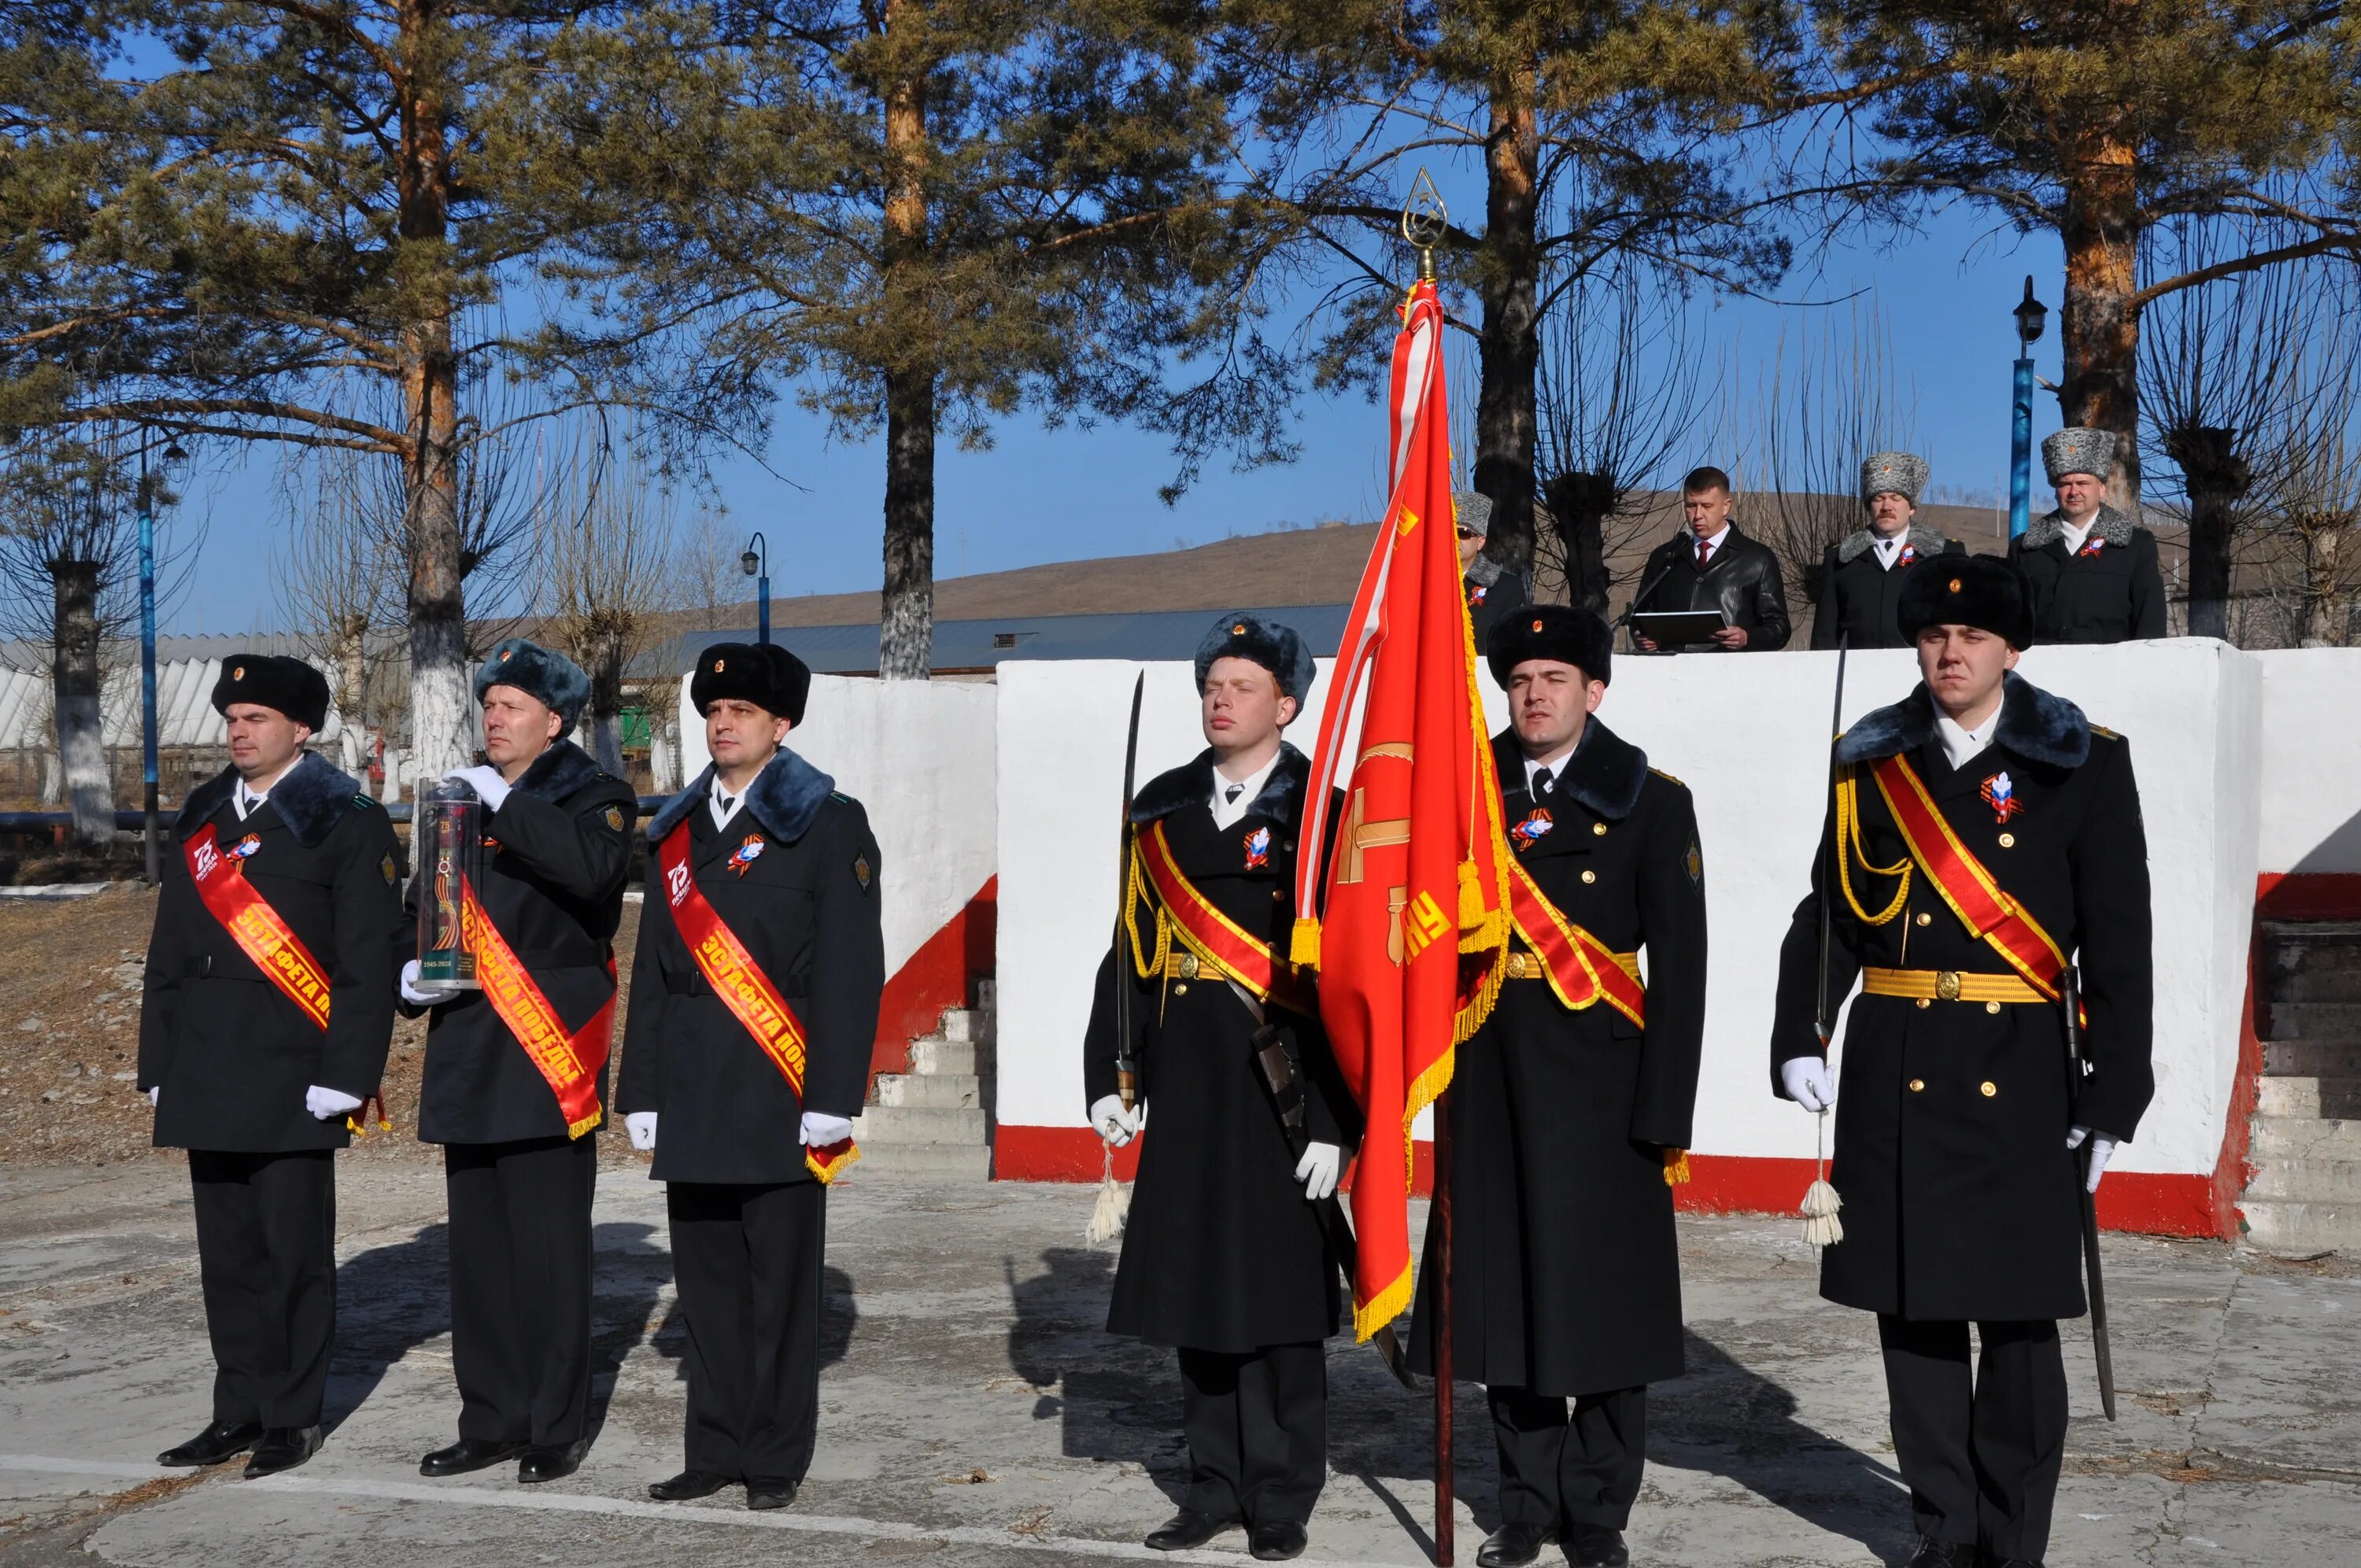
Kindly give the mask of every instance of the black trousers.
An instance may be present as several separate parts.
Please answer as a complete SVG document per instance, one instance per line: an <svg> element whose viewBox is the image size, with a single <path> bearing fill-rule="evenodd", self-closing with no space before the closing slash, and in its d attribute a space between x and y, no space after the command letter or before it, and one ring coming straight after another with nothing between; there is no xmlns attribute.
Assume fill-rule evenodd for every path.
<svg viewBox="0 0 2361 1568"><path fill-rule="evenodd" d="M2048 1542L2068 1422L2067 1390L2057 1324L2050 1321L1977 1322L1982 1354L1971 1377L1968 1322L1959 1321L1914 1321L1881 1313L1879 1322L1897 1462L1912 1493L1914 1517L1919 1532L1953 1543L1980 1545L1992 1557L2041 1560Z"/></svg>
<svg viewBox="0 0 2361 1568"><path fill-rule="evenodd" d="M454 1368L462 1400L457 1431L463 1439L554 1446L582 1441L588 1433L592 1210L597 1168L596 1139L577 1138L445 1146Z"/></svg>
<svg viewBox="0 0 2361 1568"><path fill-rule="evenodd" d="M1641 1486L1645 1456L1645 1386L1576 1397L1570 1416L1566 1398L1509 1387L1488 1387L1499 1466L1499 1500L1502 1521L1553 1530L1577 1524L1625 1530Z"/></svg>
<svg viewBox="0 0 2361 1568"><path fill-rule="evenodd" d="M335 1314L334 1168L329 1149L269 1154L191 1150L189 1156L203 1295L214 1364L214 1418L225 1422L259 1422L267 1428L303 1428L320 1423Z"/></svg>
<svg viewBox="0 0 2361 1568"><path fill-rule="evenodd" d="M1326 1347L1313 1342L1270 1346L1246 1354L1181 1348L1177 1353L1183 1387L1183 1419L1192 1473L1184 1508L1217 1518L1254 1525L1308 1521L1325 1480Z"/></svg>
<svg viewBox="0 0 2361 1568"><path fill-rule="evenodd" d="M734 1478L802 1480L813 1456L817 1426L826 1188L816 1182L752 1185L672 1182L667 1190L670 1237L679 1304L687 1327L686 1466Z"/></svg>

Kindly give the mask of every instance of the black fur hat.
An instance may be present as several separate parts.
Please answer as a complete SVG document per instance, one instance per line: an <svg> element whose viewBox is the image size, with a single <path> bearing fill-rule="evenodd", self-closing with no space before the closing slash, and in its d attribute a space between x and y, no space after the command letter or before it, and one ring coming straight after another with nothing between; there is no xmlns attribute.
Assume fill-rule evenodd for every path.
<svg viewBox="0 0 2361 1568"><path fill-rule="evenodd" d="M1501 616L1489 633L1486 652L1492 676L1504 691L1509 687L1510 674L1519 663L1534 659L1554 660L1579 667L1587 678L1606 683L1611 679L1611 632L1605 621L1590 611L1557 604L1531 604Z"/></svg>
<svg viewBox="0 0 2361 1568"><path fill-rule="evenodd" d="M511 638L496 645L473 678L473 694L479 706L490 685L515 686L556 713L566 729L573 729L589 695L589 677L568 657L522 638Z"/></svg>
<svg viewBox="0 0 2361 1568"><path fill-rule="evenodd" d="M306 661L295 657L244 653L225 657L212 694L212 706L224 715L232 703L250 703L270 707L316 731L324 728L330 701L329 685L324 674Z"/></svg>
<svg viewBox="0 0 2361 1568"><path fill-rule="evenodd" d="M726 698L740 698L797 725L803 721L811 681L810 668L780 644L716 643L703 650L691 681L690 699L701 716L712 702Z"/></svg>
<svg viewBox="0 0 2361 1568"><path fill-rule="evenodd" d="M1315 677L1315 660L1302 639L1294 630L1244 610L1224 615L1209 630L1197 650L1193 667L1201 688L1214 661L1225 657L1243 657L1269 670L1282 696L1293 697L1301 707Z"/></svg>
<svg viewBox="0 0 2361 1568"><path fill-rule="evenodd" d="M1904 639L1913 641L1926 626L1960 624L1976 627L2002 637L2019 652L2031 648L2034 639L2033 598L2023 570L2003 557L1992 555L1939 556L1919 562L1909 569L1898 596L1897 626Z"/></svg>

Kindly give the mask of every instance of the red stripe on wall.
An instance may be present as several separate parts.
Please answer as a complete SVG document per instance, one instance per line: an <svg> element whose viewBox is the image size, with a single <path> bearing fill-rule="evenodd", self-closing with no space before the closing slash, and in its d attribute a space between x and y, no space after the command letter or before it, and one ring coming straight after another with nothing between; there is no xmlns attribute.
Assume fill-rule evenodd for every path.
<svg viewBox="0 0 2361 1568"><path fill-rule="evenodd" d="M878 1026L873 1047L871 1074L906 1070L909 1041L934 1032L944 1010L970 1006L975 979L994 972L996 936L996 874L888 979L882 994Z"/></svg>

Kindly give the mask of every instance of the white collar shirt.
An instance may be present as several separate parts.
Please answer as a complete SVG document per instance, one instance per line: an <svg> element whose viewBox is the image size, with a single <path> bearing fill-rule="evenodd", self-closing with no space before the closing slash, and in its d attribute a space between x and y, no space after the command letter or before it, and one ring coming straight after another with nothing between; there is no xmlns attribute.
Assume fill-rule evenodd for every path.
<svg viewBox="0 0 2361 1568"><path fill-rule="evenodd" d="M752 786L751 780L747 788L733 795L726 795L720 776L717 770L709 786L708 807L716 830L726 830L731 820L743 809L746 795Z"/></svg>
<svg viewBox="0 0 2361 1568"><path fill-rule="evenodd" d="M1727 541L1730 525L1726 520L1720 529L1711 535L1700 538L1691 533L1690 547L1692 563L1701 569L1719 555ZM1699 560L1700 552L1704 553L1703 561Z"/></svg>
<svg viewBox="0 0 2361 1568"><path fill-rule="evenodd" d="M1277 753L1255 773L1241 781L1231 781L1215 767L1209 802L1216 828L1227 828L1242 819L1259 795L1278 764L1279 758Z"/></svg>
<svg viewBox="0 0 2361 1568"><path fill-rule="evenodd" d="M241 776L236 784L233 797L234 807L239 820L244 821L268 800L268 790L257 794Z"/></svg>
<svg viewBox="0 0 2361 1568"><path fill-rule="evenodd" d="M1544 774L1549 778L1552 795L1575 752L1571 750L1553 762L1542 762L1527 758L1524 762L1527 792L1535 801L1543 798L1544 793L1539 786L1539 781Z"/></svg>
<svg viewBox="0 0 2361 1568"><path fill-rule="evenodd" d="M2070 556L2080 554L2098 520L2098 515L2095 511L2085 521L2079 525L2060 515L2060 532Z"/></svg>
<svg viewBox="0 0 2361 1568"><path fill-rule="evenodd" d="M1958 771L1990 746L1999 720L2001 709L1997 707L1975 730L1965 729L1938 707L1936 717L1938 736L1950 767Z"/></svg>
<svg viewBox="0 0 2361 1568"><path fill-rule="evenodd" d="M1889 537L1872 532L1872 547L1882 568L1890 571L1895 566L1906 542L1906 531Z"/></svg>

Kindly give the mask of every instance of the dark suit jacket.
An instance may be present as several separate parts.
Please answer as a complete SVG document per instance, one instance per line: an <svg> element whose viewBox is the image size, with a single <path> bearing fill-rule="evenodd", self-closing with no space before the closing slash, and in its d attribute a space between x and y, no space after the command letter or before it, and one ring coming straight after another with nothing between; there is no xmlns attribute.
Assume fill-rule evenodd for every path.
<svg viewBox="0 0 2361 1568"><path fill-rule="evenodd" d="M1686 526L1651 554L1641 581L1651 586L1644 598L1632 606L1634 612L1712 609L1725 611L1729 624L1745 629L1749 635L1744 652L1777 651L1789 641L1791 629L1778 558L1768 546L1745 535L1732 521L1701 575L1696 567L1697 539Z"/></svg>

